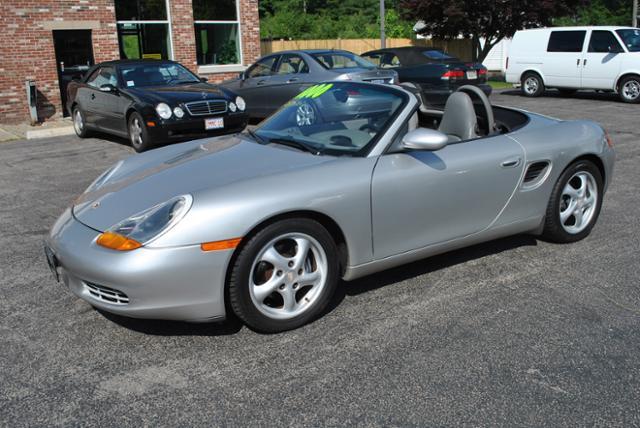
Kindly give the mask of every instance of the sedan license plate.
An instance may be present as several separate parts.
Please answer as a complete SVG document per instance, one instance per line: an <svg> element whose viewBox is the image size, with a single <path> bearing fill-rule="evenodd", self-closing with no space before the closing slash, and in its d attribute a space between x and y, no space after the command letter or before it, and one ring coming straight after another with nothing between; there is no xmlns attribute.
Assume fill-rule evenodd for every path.
<svg viewBox="0 0 640 428"><path fill-rule="evenodd" d="M205 130L219 129L224 128L224 119L222 118L208 118L206 119L205 120Z"/></svg>
<svg viewBox="0 0 640 428"><path fill-rule="evenodd" d="M474 71L467 71L466 74L467 79L472 80L478 79L477 78L477 71L473 70Z"/></svg>

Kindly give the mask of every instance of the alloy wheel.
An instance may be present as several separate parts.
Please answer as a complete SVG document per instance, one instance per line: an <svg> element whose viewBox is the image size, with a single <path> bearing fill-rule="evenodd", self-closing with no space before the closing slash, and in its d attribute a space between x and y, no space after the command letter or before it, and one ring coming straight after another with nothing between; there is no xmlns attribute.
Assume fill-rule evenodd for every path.
<svg viewBox="0 0 640 428"><path fill-rule="evenodd" d="M298 126L305 126L312 125L315 121L316 117L315 112L313 108L310 104L306 103L301 103L298 107L296 111L296 122Z"/></svg>
<svg viewBox="0 0 640 428"><path fill-rule="evenodd" d="M283 320L294 318L309 310L318 299L327 283L328 267L328 260L324 249L316 239L306 234L300 233L287 233L276 238L267 243L258 253L254 261L250 272L249 287L249 292L252 302L258 311L269 318Z"/></svg>
<svg viewBox="0 0 640 428"><path fill-rule="evenodd" d="M565 231L571 234L577 234L583 231L590 223L595 213L598 200L598 189L596 181L592 174L586 171L577 171L569 180L564 187L560 199L560 222Z"/></svg>
<svg viewBox="0 0 640 428"><path fill-rule="evenodd" d="M134 146L139 146L143 144L142 137L142 127L140 122L138 118L135 116L131 122L130 129L130 137L131 141Z"/></svg>
<svg viewBox="0 0 640 428"><path fill-rule="evenodd" d="M640 95L640 82L633 80L628 80L623 86L622 90L624 97L630 100L636 100Z"/></svg>
<svg viewBox="0 0 640 428"><path fill-rule="evenodd" d="M529 77L525 80L524 85L524 89L526 93L530 95L535 94L538 89L539 85L538 79L534 77Z"/></svg>
<svg viewBox="0 0 640 428"><path fill-rule="evenodd" d="M83 131L84 127L84 125L82 115L79 109L76 109L73 120L74 129L76 133L76 134L81 135Z"/></svg>

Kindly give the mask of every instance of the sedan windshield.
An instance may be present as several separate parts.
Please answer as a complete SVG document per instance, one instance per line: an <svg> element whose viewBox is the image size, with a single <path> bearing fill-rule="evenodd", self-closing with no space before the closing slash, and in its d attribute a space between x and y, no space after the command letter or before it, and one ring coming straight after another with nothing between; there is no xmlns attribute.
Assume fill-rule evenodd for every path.
<svg viewBox="0 0 640 428"><path fill-rule="evenodd" d="M171 63L143 63L139 64L124 65L120 66L120 72L124 86L129 88L136 87L166 86L171 85L177 85L189 83L196 83L201 80L187 69L179 64Z"/></svg>
<svg viewBox="0 0 640 428"><path fill-rule="evenodd" d="M313 58L317 60L322 66L328 69L339 69L358 68L373 69L377 67L370 62L359 56L348 52L324 52L320 53L316 53L312 54Z"/></svg>
<svg viewBox="0 0 640 428"><path fill-rule="evenodd" d="M364 156L396 117L407 99L405 94L389 87L358 83L334 82L311 86L282 107L252 133L257 142L264 144L275 144L287 146L291 148L316 154Z"/></svg>
<svg viewBox="0 0 640 428"><path fill-rule="evenodd" d="M640 51L640 29L622 29L616 31L622 40L624 44L630 52L636 52Z"/></svg>

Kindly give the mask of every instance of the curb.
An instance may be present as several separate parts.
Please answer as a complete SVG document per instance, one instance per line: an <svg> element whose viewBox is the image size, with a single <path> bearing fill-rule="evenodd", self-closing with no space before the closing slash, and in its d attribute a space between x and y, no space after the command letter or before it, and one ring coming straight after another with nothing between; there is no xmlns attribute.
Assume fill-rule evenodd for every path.
<svg viewBox="0 0 640 428"><path fill-rule="evenodd" d="M31 130L26 132L26 139L36 139L52 137L71 135L75 133L73 126L67 126L61 127L39 130Z"/></svg>

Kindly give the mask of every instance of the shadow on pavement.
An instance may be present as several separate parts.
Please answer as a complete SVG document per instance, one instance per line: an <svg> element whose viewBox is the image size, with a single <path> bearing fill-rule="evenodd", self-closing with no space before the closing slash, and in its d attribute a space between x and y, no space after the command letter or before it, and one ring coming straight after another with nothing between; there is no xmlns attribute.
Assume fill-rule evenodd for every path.
<svg viewBox="0 0 640 428"><path fill-rule="evenodd" d="M537 246L537 241L534 237L527 235L518 235L477 245L424 259L364 277L351 282L340 282L334 296L326 309L320 316L321 318L338 307L347 295L356 295L368 292L412 278L472 260L499 253L523 246ZM225 321L206 323L193 323L173 321L151 320L129 318L98 310L99 313L109 320L125 328L138 332L151 335L168 336L221 336L235 334L243 328L243 324L233 314Z"/></svg>
<svg viewBox="0 0 640 428"><path fill-rule="evenodd" d="M548 90L541 96L536 99L546 98L590 100L611 102L612 101L620 101L618 95L613 92L580 91L578 91L572 94L564 94L555 90ZM515 96L526 98L519 89L507 89L499 92L500 95Z"/></svg>

